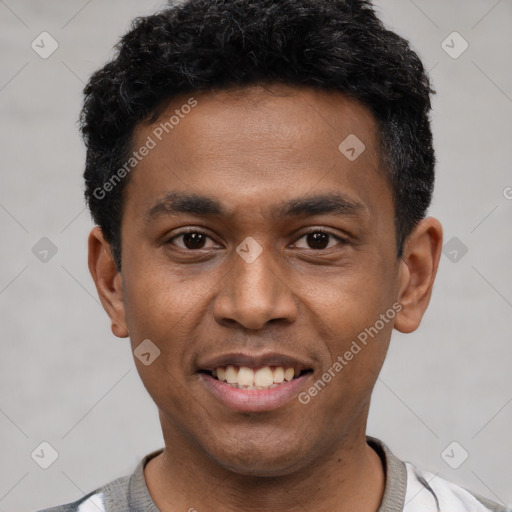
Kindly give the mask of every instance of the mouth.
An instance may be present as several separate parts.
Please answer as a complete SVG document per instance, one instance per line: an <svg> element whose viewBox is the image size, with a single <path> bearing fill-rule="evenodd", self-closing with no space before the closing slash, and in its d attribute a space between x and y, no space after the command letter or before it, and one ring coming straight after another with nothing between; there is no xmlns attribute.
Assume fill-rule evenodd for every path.
<svg viewBox="0 0 512 512"><path fill-rule="evenodd" d="M204 384L207 390L219 401L230 409L241 412L256 412L272 410L283 406L295 397L313 374L313 366L290 357L276 354L269 354L258 356L252 356L240 354L233 354L217 358L201 365L198 371L200 381Z"/></svg>
<svg viewBox="0 0 512 512"><path fill-rule="evenodd" d="M203 373L220 382L224 383L233 388L251 390L261 390L272 389L294 380L308 373L312 373L312 369L295 369L294 367L274 366L267 365L259 367L253 368L246 366L229 365L216 367L212 370L200 370L199 373Z"/></svg>

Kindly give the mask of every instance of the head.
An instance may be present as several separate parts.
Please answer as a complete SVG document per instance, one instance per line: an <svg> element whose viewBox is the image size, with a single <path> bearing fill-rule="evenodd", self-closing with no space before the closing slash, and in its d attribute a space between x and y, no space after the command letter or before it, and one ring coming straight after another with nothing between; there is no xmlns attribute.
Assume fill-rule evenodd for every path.
<svg viewBox="0 0 512 512"><path fill-rule="evenodd" d="M89 266L116 336L130 337L133 350L148 339L151 364L135 359L140 376L159 410L165 437L181 440L228 470L257 475L285 474L329 452L334 443L363 435L371 394L394 328L406 333L416 330L428 305L439 260L442 234L438 221L425 217L433 191L435 163L429 119L431 87L420 60L404 39L382 27L369 1L263 0L191 0L138 20L120 42L115 59L93 75L86 87L81 127L87 144L86 197L97 226L89 236ZM268 409L235 410L219 399L205 381L232 358L240 367L247 353L261 358L262 365L293 364L302 375L303 396ZM327 372L329 382L308 393Z"/></svg>

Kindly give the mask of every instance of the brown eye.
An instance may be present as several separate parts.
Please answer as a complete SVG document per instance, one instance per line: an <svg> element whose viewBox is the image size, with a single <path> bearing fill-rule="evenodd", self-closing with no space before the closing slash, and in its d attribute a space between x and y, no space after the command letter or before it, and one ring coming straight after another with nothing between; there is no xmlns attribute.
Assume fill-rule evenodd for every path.
<svg viewBox="0 0 512 512"><path fill-rule="evenodd" d="M186 248L191 249L198 249L203 247L205 242L206 237L202 234L198 233L188 233L183 235L183 242Z"/></svg>
<svg viewBox="0 0 512 512"><path fill-rule="evenodd" d="M193 250L204 249L207 241L209 239L211 240L209 236L201 232L191 231L189 232L181 233L171 238L168 243L175 245L181 249Z"/></svg>
<svg viewBox="0 0 512 512"><path fill-rule="evenodd" d="M303 240L304 239L306 243L301 245L297 242L299 248L304 249L322 250L333 247L336 243L341 244L347 243L346 240L329 232L324 231L320 230L313 230L308 233L304 234L299 240Z"/></svg>
<svg viewBox="0 0 512 512"><path fill-rule="evenodd" d="M318 232L316 233L309 233L306 237L307 242L311 249L324 249L328 246L329 242L330 235L326 233Z"/></svg>

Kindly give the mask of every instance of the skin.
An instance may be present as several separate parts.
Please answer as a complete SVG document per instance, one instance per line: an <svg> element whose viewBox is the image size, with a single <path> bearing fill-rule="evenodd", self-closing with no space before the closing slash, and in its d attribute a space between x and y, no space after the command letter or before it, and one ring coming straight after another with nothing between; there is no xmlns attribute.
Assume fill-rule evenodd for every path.
<svg viewBox="0 0 512 512"><path fill-rule="evenodd" d="M338 93L275 84L193 94L199 104L136 166L125 189L122 223L122 273L116 270L110 247L97 226L89 236L89 264L102 304L110 317L114 335L131 339L132 350L147 338L160 348L161 354L149 367L134 359L142 381L158 407L165 445L164 452L146 464L145 479L154 501L162 512L195 509L200 512L254 510L377 511L382 498L385 474L379 457L364 439L372 389L385 358L393 328L408 334L418 327L429 302L442 248L442 229L439 221L430 217L421 221L406 241L402 258L397 260L392 191L379 157L376 120L365 106ZM305 390L332 366L337 357L347 351L353 340L398 301L403 308L308 405L294 399L272 411L245 413L233 411L214 398L197 374L200 362L232 351L277 351L309 361L313 370ZM335 191L364 206L357 215L334 213L280 217L273 210L276 204ZM168 193L196 193L217 200L227 212L222 215L160 213L146 223L148 211ZM154 126L141 125L136 130L134 148L141 147L161 120L167 120L190 96L175 97ZM349 134L356 134L367 149L352 163L337 148ZM235 250L250 235L264 250L254 262L248 264ZM187 248L186 237L173 238L188 226L207 234L202 248ZM304 234L309 227L332 233L322 249Z"/></svg>

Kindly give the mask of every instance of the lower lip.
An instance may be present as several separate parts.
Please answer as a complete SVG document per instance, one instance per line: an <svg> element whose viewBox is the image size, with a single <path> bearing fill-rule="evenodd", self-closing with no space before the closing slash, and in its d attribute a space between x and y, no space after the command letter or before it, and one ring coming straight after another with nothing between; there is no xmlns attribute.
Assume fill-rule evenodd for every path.
<svg viewBox="0 0 512 512"><path fill-rule="evenodd" d="M301 376L288 382L284 382L275 388L260 390L252 390L237 388L220 381L205 373L199 373L200 379L219 401L228 407L236 411L243 412L257 412L273 410L278 408L284 405L297 395L300 389L313 373L308 373Z"/></svg>

